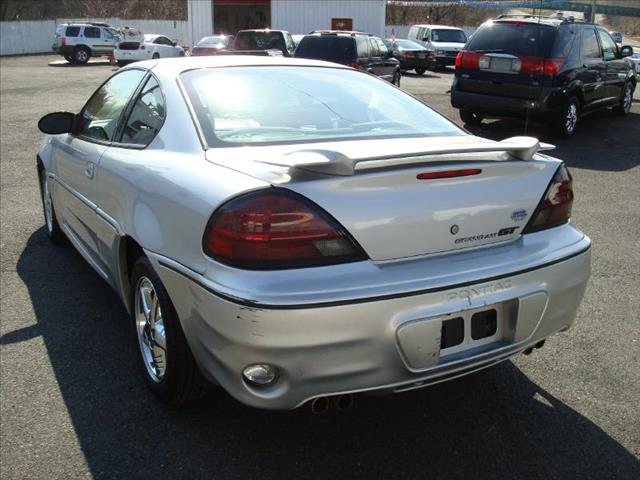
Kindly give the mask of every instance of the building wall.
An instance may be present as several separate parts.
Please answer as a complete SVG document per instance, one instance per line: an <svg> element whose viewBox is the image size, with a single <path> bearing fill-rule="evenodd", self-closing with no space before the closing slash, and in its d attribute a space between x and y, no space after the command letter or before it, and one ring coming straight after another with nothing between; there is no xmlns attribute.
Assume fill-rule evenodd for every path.
<svg viewBox="0 0 640 480"><path fill-rule="evenodd" d="M353 29L366 31L375 35L384 35L386 0L271 0L271 28L286 30L293 34L305 34L318 29L331 29L331 18L353 18Z"/></svg>
<svg viewBox="0 0 640 480"><path fill-rule="evenodd" d="M214 33L213 18L213 0L188 0L188 39L189 45L193 45L196 43L203 37Z"/></svg>

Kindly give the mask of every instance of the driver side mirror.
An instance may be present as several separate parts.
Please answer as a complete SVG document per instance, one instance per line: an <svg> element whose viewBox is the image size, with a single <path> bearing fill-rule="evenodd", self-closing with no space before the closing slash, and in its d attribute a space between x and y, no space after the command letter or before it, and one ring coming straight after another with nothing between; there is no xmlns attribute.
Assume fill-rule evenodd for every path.
<svg viewBox="0 0 640 480"><path fill-rule="evenodd" d="M56 112L45 115L38 121L38 127L41 132L51 135L55 135L72 132L76 115L69 112Z"/></svg>
<svg viewBox="0 0 640 480"><path fill-rule="evenodd" d="M620 50L620 57L623 58L633 55L634 51L632 47L628 45L624 45Z"/></svg>

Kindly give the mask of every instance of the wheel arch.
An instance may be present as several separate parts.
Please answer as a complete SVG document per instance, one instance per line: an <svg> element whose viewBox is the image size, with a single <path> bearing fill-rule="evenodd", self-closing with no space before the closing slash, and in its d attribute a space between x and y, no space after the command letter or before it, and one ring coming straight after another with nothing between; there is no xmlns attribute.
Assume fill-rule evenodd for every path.
<svg viewBox="0 0 640 480"><path fill-rule="evenodd" d="M125 234L120 237L117 248L118 278L120 295L127 310L130 311L131 308L129 294L131 287L130 280L133 267L137 259L141 256L146 256L143 247L132 236Z"/></svg>

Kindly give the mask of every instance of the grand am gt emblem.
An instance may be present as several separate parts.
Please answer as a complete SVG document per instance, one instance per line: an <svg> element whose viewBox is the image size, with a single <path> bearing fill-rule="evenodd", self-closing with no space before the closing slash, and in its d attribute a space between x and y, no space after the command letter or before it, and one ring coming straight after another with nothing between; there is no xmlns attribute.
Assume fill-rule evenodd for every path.
<svg viewBox="0 0 640 480"><path fill-rule="evenodd" d="M509 235L514 234L516 230L520 228L518 225L514 227L506 227L501 229L496 232L482 234L466 237L462 237L455 240L456 244L472 242L486 240L501 236Z"/></svg>

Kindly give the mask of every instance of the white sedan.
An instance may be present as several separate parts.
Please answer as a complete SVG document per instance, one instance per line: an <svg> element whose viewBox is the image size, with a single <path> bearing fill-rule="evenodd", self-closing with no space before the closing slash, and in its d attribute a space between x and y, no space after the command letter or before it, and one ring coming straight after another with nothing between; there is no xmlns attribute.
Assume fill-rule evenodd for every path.
<svg viewBox="0 0 640 480"><path fill-rule="evenodd" d="M154 34L144 34L142 41L138 40L133 41L129 40L120 42L114 50L114 56L117 63L121 66L134 62L143 60L184 56L184 49L166 36Z"/></svg>

